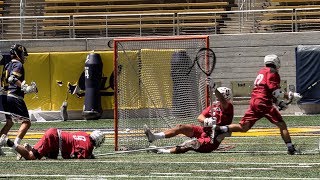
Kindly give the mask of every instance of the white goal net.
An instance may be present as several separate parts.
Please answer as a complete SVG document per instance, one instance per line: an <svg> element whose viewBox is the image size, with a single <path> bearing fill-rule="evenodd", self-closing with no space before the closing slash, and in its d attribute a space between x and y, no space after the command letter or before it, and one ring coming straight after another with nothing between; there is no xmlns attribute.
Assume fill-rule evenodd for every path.
<svg viewBox="0 0 320 180"><path fill-rule="evenodd" d="M209 43L208 36L179 36L175 37L150 37L144 38L114 39L114 46L115 90L115 105L114 109L115 125L115 150L127 149L136 149L145 148L150 145L144 134L143 125L147 124L153 132L160 132L180 124L192 123L197 125L197 118L203 109L207 106L208 98L206 91L206 75L200 71L196 65L192 67L197 52L202 48L209 48ZM154 142L152 145L161 146L177 145L185 140L181 136L175 138L165 139Z"/></svg>

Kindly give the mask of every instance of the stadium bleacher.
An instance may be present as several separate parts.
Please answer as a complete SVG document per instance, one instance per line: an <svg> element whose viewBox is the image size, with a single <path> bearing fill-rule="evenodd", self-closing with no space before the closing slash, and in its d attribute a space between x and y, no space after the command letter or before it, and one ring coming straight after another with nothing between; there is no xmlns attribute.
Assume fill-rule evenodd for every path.
<svg viewBox="0 0 320 180"><path fill-rule="evenodd" d="M165 4L159 1L125 0L27 0L26 15L30 16L39 15L44 15L46 18L37 21L44 38L87 37L107 37L120 36L127 32L131 32L130 36L140 36L141 27L145 33L142 33L142 35L174 35L171 31L180 31L181 36L190 32L197 34L232 33L229 23L231 19L239 21L239 13L221 14L215 14L215 12L226 12L232 10L238 10L238 6L233 3L240 1L224 0L216 1L200 0L186 1L178 0ZM277 11L263 13L258 21L256 25L265 28L260 32L291 32L295 30L297 22L299 30L303 31L319 29L320 22L319 17L320 10L311 10L297 11L294 18L292 9L296 10L300 8L311 7L320 7L320 0L316 1L288 0L260 0L255 1L256 9L264 4L264 9ZM19 0L5 0L0 2L0 6L4 16L19 16ZM15 39L19 38L20 28L20 22L10 20L6 20L4 24L5 31L3 36L7 39ZM34 20L26 20L24 23L24 29L23 34L25 38L34 38L35 29ZM245 100L250 89L243 89L239 80L233 83L240 87L234 89L235 95L239 97L239 101ZM68 15L65 17L53 18L50 16L61 16ZM253 23L250 21L246 21L251 27ZM36 11L35 4L39 7ZM230 10L230 6L236 7Z"/></svg>
<svg viewBox="0 0 320 180"><path fill-rule="evenodd" d="M216 29L219 24L216 20L222 20L221 16L211 15L213 14L185 15L177 17L175 13L198 12L206 12L225 11L230 2L226 1L207 1L197 2L173 1L170 3L163 3L155 1L138 1L130 0L116 1L112 0L104 1L94 1L77 0L71 1L45 0L44 15L48 16L65 15L70 15L74 16L81 15L91 15L95 14L114 15L118 14L120 15L127 14L127 16L107 16L103 17L91 16L76 18L72 23L73 30L79 32L76 34L81 34L80 30L85 30L87 34L89 29L93 35L98 31L109 29L115 31L123 29L130 29L134 30L147 29L158 32L161 31L165 33L167 27L170 32L174 29L187 28L192 30L199 31L199 28L208 28L216 30ZM44 20L45 26L42 28L47 31L61 31L60 33L70 28L70 20L59 20L61 21ZM131 16L128 14L150 14L152 13L164 14L167 13L171 13L174 15L163 16L165 15L151 16L153 17L143 16L144 17Z"/></svg>
<svg viewBox="0 0 320 180"><path fill-rule="evenodd" d="M266 9L274 10L275 9L279 11L273 12L268 12L263 14L263 19L258 23L263 26L268 26L272 28L270 29L276 32L297 31L298 28L300 32L301 31L310 30L315 30L319 28L319 21L318 21L320 14L320 0L313 1L307 0L270 0L270 2ZM286 9L292 10L294 11L286 11Z"/></svg>

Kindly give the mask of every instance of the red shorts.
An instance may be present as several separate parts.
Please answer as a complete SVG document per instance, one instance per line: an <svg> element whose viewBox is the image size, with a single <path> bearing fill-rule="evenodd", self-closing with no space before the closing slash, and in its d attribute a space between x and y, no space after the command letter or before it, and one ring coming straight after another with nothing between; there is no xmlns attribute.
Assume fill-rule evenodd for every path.
<svg viewBox="0 0 320 180"><path fill-rule="evenodd" d="M218 141L214 140L214 143L211 142L210 134L212 133L211 128L208 128L211 130L208 130L205 128L201 126L192 125L193 133L193 137L197 138L198 142L200 142L200 147L196 150L195 150L196 152L205 153L209 153L218 148L220 144Z"/></svg>
<svg viewBox="0 0 320 180"><path fill-rule="evenodd" d="M36 156L36 158L40 159L44 156L53 159L57 159L59 152L59 139L58 135L57 130L56 128L51 128L49 129L48 129L39 141L34 145L33 149L37 151L38 154L34 156Z"/></svg>
<svg viewBox="0 0 320 180"><path fill-rule="evenodd" d="M250 127L250 128L260 119L264 117L274 124L279 122L283 122L282 116L281 115L277 108L271 104L269 105L265 104L264 101L263 101L259 99L255 99L250 101L250 106L248 110L247 110L239 123L241 125L243 125L249 123Z"/></svg>

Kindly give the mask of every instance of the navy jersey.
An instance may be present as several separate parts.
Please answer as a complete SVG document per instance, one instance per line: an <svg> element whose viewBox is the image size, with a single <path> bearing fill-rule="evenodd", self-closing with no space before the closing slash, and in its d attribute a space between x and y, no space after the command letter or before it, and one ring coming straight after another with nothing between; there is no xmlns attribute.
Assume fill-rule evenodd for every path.
<svg viewBox="0 0 320 180"><path fill-rule="evenodd" d="M20 87L13 83L8 83L8 78L12 75L13 75L21 82L23 82L25 79L25 73L23 65L20 61L14 59L10 61L12 62L7 63L5 67L5 76L4 81L5 79L4 87L8 92L8 94L13 94L22 97L24 97L24 93L21 89Z"/></svg>

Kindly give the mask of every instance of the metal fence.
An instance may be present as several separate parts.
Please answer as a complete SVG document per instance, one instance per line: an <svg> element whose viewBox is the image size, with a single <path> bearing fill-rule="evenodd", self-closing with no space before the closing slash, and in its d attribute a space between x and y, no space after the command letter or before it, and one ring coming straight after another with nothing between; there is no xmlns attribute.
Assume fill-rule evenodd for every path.
<svg viewBox="0 0 320 180"><path fill-rule="evenodd" d="M0 39L32 39L55 38L89 38L108 37L131 36L147 36L154 35L158 36L167 35L184 35L207 34L228 34L251 33L295 32L310 31L320 31L320 8L302 8L300 9L276 9L254 10L225 11L217 12L200 12L178 13L144 14L127 14L121 15L117 14L105 15L98 14L94 15L47 16L27 16L5 17L0 17Z"/></svg>

